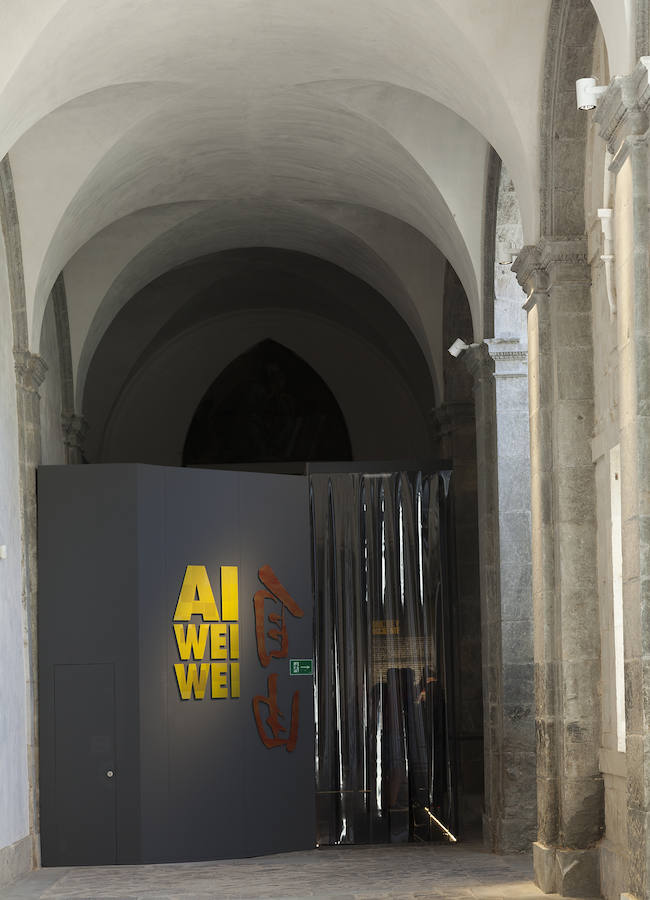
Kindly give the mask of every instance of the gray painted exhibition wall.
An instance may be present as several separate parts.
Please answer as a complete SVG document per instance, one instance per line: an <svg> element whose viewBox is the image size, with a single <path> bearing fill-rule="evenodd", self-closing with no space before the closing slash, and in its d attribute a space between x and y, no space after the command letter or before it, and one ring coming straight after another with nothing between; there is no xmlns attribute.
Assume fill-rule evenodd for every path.
<svg viewBox="0 0 650 900"><path fill-rule="evenodd" d="M315 846L313 693L311 676L290 677L288 659L273 658L266 669L258 660L252 595L262 587L257 570L268 564L304 612L302 619L285 613L290 657L312 658L312 612L307 481L298 477L125 465L41 467L39 477L41 828L44 865L232 858ZM211 698L209 678L205 698L181 700L173 666L180 659L171 625L187 565L205 566L217 605L221 611L220 566L238 566L241 697ZM275 672L282 725L290 725L292 695L299 691L299 729L295 750L263 746L253 714L253 696L268 697L267 676ZM280 613L280 604L267 600L265 613ZM270 708L260 705L262 723Z"/></svg>

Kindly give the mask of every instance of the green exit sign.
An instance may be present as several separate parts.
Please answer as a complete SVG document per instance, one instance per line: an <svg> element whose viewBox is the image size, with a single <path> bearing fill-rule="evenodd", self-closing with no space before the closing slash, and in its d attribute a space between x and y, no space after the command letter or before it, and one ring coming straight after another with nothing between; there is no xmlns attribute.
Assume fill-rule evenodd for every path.
<svg viewBox="0 0 650 900"><path fill-rule="evenodd" d="M290 659L290 675L313 675L313 659Z"/></svg>

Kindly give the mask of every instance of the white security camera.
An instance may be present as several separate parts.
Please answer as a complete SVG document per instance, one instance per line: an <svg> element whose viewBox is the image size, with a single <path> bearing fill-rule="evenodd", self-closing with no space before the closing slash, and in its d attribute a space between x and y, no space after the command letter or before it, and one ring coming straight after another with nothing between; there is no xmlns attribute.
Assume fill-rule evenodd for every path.
<svg viewBox="0 0 650 900"><path fill-rule="evenodd" d="M595 78L591 77L578 79L576 82L576 88L577 108L581 110L593 110L596 106L599 99L607 90L607 86L597 86Z"/></svg>
<svg viewBox="0 0 650 900"><path fill-rule="evenodd" d="M468 349L469 345L459 338L457 338L452 345L448 348L448 352L455 358L456 358L463 352Z"/></svg>

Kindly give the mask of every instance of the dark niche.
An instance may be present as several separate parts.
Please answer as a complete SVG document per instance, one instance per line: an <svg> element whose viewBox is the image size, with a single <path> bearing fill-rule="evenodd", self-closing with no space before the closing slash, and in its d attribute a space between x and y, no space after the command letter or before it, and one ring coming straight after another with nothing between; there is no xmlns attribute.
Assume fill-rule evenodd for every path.
<svg viewBox="0 0 650 900"><path fill-rule="evenodd" d="M232 362L209 388L197 408L187 434L183 457L183 465L205 465L340 460L350 460L352 456L350 440L344 417L334 395L319 375L297 355L274 341L267 340L258 344Z"/></svg>

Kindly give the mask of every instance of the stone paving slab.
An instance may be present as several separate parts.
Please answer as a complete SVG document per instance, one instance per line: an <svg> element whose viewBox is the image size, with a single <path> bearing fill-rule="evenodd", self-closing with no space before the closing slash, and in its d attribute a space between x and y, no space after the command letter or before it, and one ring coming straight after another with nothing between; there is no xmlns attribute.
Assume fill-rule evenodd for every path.
<svg viewBox="0 0 650 900"><path fill-rule="evenodd" d="M238 860L178 864L40 869L0 891L1 900L182 900L205 900L210 897L222 900L381 900L392 898L399 900L533 900L543 897L552 900L558 895L544 895L532 883L532 860L528 855L496 856L469 845L407 844L345 847L325 847L315 850Z"/></svg>

